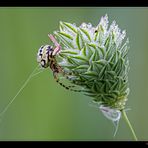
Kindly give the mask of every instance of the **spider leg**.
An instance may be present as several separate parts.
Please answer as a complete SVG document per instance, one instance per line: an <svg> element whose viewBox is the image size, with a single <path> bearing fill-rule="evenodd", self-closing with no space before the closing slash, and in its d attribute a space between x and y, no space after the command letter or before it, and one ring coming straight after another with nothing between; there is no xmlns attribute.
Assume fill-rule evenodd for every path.
<svg viewBox="0 0 148 148"><path fill-rule="evenodd" d="M82 90L73 89L70 87L76 87L74 86L67 86L65 85L61 82L60 81L57 75L59 74L55 72L53 72L54 78L58 84L65 88L66 89L72 91L78 92L82 92Z"/></svg>
<svg viewBox="0 0 148 148"><path fill-rule="evenodd" d="M58 73L54 72L53 71L54 78L58 84L59 84L65 88L68 89L71 87L69 86L64 85L61 81L60 83L60 79L58 77Z"/></svg>
<svg viewBox="0 0 148 148"><path fill-rule="evenodd" d="M67 72L62 69L62 73L65 78L70 81L76 85L82 84L83 83L76 80L73 80L70 76L74 75L73 74L73 72ZM75 85L74 87L76 87Z"/></svg>

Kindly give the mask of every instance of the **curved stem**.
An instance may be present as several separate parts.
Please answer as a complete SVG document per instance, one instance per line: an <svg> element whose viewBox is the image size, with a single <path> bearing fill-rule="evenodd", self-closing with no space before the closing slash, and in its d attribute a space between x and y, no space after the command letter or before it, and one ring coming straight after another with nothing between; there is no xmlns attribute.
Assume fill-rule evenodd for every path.
<svg viewBox="0 0 148 148"><path fill-rule="evenodd" d="M130 129L132 133L135 140L136 142L138 140L135 133L133 128L127 116L125 111L124 110L120 111L122 112L124 118Z"/></svg>

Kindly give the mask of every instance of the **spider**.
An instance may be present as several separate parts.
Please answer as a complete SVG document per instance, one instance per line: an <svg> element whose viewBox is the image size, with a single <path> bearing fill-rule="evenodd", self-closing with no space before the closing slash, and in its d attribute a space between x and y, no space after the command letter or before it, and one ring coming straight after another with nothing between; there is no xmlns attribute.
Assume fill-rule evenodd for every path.
<svg viewBox="0 0 148 148"><path fill-rule="evenodd" d="M58 83L66 89L69 90L79 92L82 90L77 90L70 88L72 87L76 87L74 86L67 86L60 82L58 76L59 73L63 74L68 79L70 78L67 76L73 74L71 73L66 73L60 65L58 65L56 58L56 56L60 53L61 49L61 46L60 45L56 40L53 35L49 34L48 35L49 37L52 42L54 43L55 47L54 49L52 46L48 45L42 45L39 49L37 55L37 61L41 66L41 67L45 68L50 67L51 71L52 70L54 78L56 81Z"/></svg>

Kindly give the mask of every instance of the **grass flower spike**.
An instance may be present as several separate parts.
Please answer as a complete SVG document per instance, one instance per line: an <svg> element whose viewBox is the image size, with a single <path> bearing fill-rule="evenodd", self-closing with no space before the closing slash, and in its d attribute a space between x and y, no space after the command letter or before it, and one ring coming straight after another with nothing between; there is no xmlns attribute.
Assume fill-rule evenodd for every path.
<svg viewBox="0 0 148 148"><path fill-rule="evenodd" d="M82 25L78 27L74 24L64 22L60 22L60 31L53 32L55 35L61 42L62 49L60 53L60 56L62 60L59 64L65 71L72 72L71 79L71 83L73 83L83 87L84 91L86 92L85 95L91 96L95 102L99 102L102 105L113 109L124 110L125 106L129 92L128 84L128 80L129 62L127 58L128 49L129 49L128 42L128 38L124 44L122 42L124 39L126 34L125 31L121 31L118 27L114 21L108 29L108 19L107 15L104 17L102 17L98 25L94 27L90 24L82 23Z"/></svg>
<svg viewBox="0 0 148 148"><path fill-rule="evenodd" d="M125 107L129 92L128 78L129 66L129 61L127 57L128 52L129 48L129 42L126 38L126 33L124 29L122 32L114 20L110 26L109 25L108 16L106 15L102 17L98 25L93 27L91 23L83 23L79 26L66 22L61 21L59 26L59 30L54 32L54 35L57 41L50 35L49 36L52 41L57 46L55 51L52 50L52 53L58 50L58 56L54 57L58 59L56 59L55 66L50 66L53 72L57 71L57 73L63 73L66 79L67 79L75 86L79 86L80 88L79 92L82 92L86 95L92 97L93 101L99 104L99 108L105 116L113 122L117 127L122 113L127 122L136 140L136 136L130 124L127 120L125 111ZM42 46L42 49L47 52L47 57L52 48L49 45L47 50L44 45L44 50ZM54 56L51 53L49 57ZM58 65L59 68L55 69ZM61 82L60 84L65 87ZM56 82L59 82L58 78ZM43 65L46 63L44 61Z"/></svg>

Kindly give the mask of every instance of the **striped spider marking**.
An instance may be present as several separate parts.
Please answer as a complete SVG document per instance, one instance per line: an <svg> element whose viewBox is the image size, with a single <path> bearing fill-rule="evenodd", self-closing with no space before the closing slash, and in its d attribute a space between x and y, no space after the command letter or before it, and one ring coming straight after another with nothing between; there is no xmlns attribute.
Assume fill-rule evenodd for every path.
<svg viewBox="0 0 148 148"><path fill-rule="evenodd" d="M58 77L58 74L61 74L66 77L66 79L70 80L69 76L73 74L71 73L65 72L61 66L59 65L58 64L56 58L60 52L61 51L61 47L59 43L56 40L53 35L50 34L48 35L50 39L54 44L55 48L51 47L53 46L47 45L42 45L39 49L37 55L37 61L41 66L41 67L45 68L50 67L51 71L52 70L54 78L58 84L59 84L66 89L69 90L77 92L81 92L83 90L79 90L73 89L71 88L76 86L67 86L65 85L61 82L60 81Z"/></svg>

